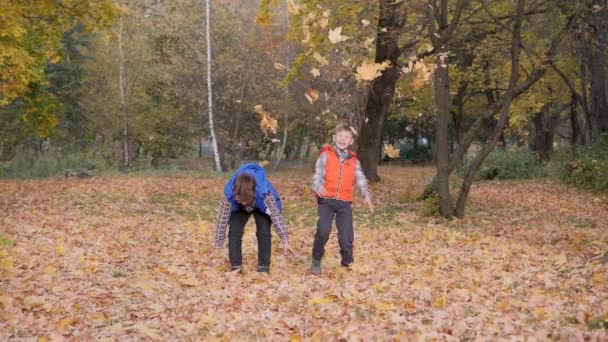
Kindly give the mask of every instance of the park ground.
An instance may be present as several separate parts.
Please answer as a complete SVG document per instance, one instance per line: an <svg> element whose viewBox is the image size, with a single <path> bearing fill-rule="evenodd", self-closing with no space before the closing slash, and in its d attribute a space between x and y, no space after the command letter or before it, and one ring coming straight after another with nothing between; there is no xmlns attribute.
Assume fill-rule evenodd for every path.
<svg viewBox="0 0 608 342"><path fill-rule="evenodd" d="M377 205L376 214L369 215L358 198L355 202L355 263L351 269L341 269L335 232L329 241L322 276L309 275L311 245L316 223L316 206L308 186L312 170L306 169L283 171L269 175L282 196L294 255L282 252L274 235L271 275L256 274L255 227L250 222L244 240L244 274L227 273L227 251L214 252L215 218L227 174L220 176L196 174L100 176L89 179L0 180L0 340L28 341L85 340L186 340L369 341L384 340L407 341L525 340L606 341L608 337L608 197L558 185L551 180L482 182L473 187L465 218L448 221L433 215L432 204L415 200L434 173L430 167L384 167L379 170L384 181L371 185Z"/></svg>

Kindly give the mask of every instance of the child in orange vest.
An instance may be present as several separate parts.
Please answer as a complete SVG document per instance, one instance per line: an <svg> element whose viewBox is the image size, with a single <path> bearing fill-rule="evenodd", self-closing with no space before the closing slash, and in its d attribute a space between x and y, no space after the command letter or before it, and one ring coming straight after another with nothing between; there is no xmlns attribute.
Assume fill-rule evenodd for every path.
<svg viewBox="0 0 608 342"><path fill-rule="evenodd" d="M318 210L318 220L312 253L312 267L311 272L316 275L321 274L321 260L325 252L325 247L330 235L334 218L337 226L342 266L348 268L353 261L353 244L354 238L352 214L353 187L357 187L372 214L374 210L371 198L371 194L368 189L367 182L359 161L355 153L348 150L354 141L355 132L347 125L341 124L336 127L333 137L334 146L327 146L322 149L317 160L311 188L317 194Z"/></svg>

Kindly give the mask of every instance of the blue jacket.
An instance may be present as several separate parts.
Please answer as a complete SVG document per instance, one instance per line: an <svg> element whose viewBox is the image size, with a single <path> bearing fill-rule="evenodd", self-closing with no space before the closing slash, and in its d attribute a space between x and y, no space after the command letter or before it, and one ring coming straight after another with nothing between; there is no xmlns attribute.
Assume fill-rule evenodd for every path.
<svg viewBox="0 0 608 342"><path fill-rule="evenodd" d="M244 164L233 174L224 189L224 194L231 204L231 211L235 212L239 210L239 204L236 200L233 191L234 183L238 174L247 173L253 176L256 184L255 189L255 202L256 208L265 213L267 209L264 203L264 198L269 191L272 194L280 211L282 212L282 207L279 195L271 183L266 177L264 169L257 164Z"/></svg>

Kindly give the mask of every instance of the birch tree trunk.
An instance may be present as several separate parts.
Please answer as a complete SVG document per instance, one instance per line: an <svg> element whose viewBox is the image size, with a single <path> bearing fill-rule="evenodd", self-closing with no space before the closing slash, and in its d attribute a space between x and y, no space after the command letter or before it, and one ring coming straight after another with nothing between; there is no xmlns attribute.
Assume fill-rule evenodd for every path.
<svg viewBox="0 0 608 342"><path fill-rule="evenodd" d="M210 23L210 0L206 0L206 34L207 56L207 76L208 98L208 114L210 134L212 139L213 150L216 169L218 172L222 172L222 166L221 166L217 140L214 127L213 110L212 82L211 74L212 72L211 63L212 65L211 54L211 46Z"/></svg>
<svg viewBox="0 0 608 342"><path fill-rule="evenodd" d="M123 137L122 160L122 167L124 171L128 170L130 162L128 137L129 139L128 118L126 82L125 61L123 45L123 35L124 19L122 15L118 19L118 29L117 38L119 57L119 86L120 110L123 117Z"/></svg>
<svg viewBox="0 0 608 342"><path fill-rule="evenodd" d="M288 130L288 116L287 112L285 112L284 117L284 123L285 127L284 128L283 137L280 148L278 150L274 167L275 171L277 169L282 159L285 150L287 138Z"/></svg>

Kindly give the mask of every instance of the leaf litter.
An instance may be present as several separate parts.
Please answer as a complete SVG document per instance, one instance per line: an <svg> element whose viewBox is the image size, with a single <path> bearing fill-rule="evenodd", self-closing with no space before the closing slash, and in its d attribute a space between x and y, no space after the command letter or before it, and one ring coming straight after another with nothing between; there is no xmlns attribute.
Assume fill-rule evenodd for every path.
<svg viewBox="0 0 608 342"><path fill-rule="evenodd" d="M378 211L371 217L357 197L354 203L355 231L355 263L351 269L340 268L336 233L329 239L322 276L309 275L311 246L316 222L315 202L308 187L310 175L307 170L274 173L270 176L282 196L294 255L282 253L274 236L271 275L256 274L256 243L253 219L248 225L244 239L244 274L228 273L226 250L213 251L216 211L227 176L209 179L192 176L156 177L99 177L88 180L68 180L0 181L0 340L141 340L193 339L198 340L455 340L606 340L608 323L607 267L602 258L608 245L606 198L547 182L482 182L473 187L466 218L449 221L422 214L424 204L414 200L433 175L429 167L381 167L382 182L371 185Z"/></svg>

